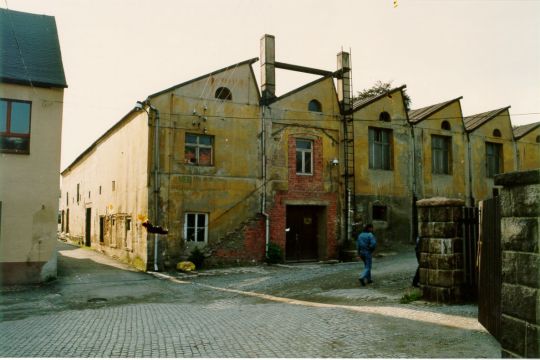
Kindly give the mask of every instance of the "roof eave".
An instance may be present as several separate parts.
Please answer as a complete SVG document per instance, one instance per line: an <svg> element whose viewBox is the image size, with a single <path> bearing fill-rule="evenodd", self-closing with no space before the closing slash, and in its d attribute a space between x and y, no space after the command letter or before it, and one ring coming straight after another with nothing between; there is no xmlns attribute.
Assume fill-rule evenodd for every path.
<svg viewBox="0 0 540 360"><path fill-rule="evenodd" d="M353 110L351 111L355 112L381 99L382 98L398 91L402 91L406 86L405 84L397 88L392 89L373 98L367 102L363 104L358 106L355 108L353 104Z"/></svg>

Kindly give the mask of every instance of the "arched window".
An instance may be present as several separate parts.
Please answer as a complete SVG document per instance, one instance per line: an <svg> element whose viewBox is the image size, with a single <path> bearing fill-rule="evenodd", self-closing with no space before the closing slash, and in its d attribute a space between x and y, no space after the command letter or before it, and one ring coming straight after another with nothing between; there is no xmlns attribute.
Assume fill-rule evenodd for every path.
<svg viewBox="0 0 540 360"><path fill-rule="evenodd" d="M451 127L449 122L445 120L445 121L442 122L441 127L444 130L451 130Z"/></svg>
<svg viewBox="0 0 540 360"><path fill-rule="evenodd" d="M494 129L493 133L493 137L501 137L501 133L499 129Z"/></svg>
<svg viewBox="0 0 540 360"><path fill-rule="evenodd" d="M322 112L322 106L320 102L314 99L310 101L308 105L308 109L309 111L318 112Z"/></svg>
<svg viewBox="0 0 540 360"><path fill-rule="evenodd" d="M232 94L230 90L226 87L221 87L217 89L215 93L215 98L223 100L232 100Z"/></svg>
<svg viewBox="0 0 540 360"><path fill-rule="evenodd" d="M391 117L389 113L385 111L384 111L380 113L379 118L380 121L389 122L391 121Z"/></svg>

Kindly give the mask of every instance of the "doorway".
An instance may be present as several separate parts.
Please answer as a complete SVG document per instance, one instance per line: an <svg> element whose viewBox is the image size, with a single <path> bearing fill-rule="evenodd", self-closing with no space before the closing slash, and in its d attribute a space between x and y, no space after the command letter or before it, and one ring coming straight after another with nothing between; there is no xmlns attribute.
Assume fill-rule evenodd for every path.
<svg viewBox="0 0 540 360"><path fill-rule="evenodd" d="M291 206L287 206L286 215L286 227L287 233L286 238L285 257L286 261L296 262L303 261L315 261L324 256L326 239L326 207L322 206L300 206L295 205Z"/></svg>
<svg viewBox="0 0 540 360"><path fill-rule="evenodd" d="M85 227L85 246L91 247L91 208L86 208Z"/></svg>

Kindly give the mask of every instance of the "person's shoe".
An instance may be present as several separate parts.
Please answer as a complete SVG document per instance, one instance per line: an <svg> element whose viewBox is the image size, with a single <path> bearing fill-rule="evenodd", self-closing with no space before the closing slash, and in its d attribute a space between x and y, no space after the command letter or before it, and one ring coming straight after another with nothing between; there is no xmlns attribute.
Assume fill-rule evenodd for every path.
<svg viewBox="0 0 540 360"><path fill-rule="evenodd" d="M360 278L359 281L362 286L366 286L365 280L362 278Z"/></svg>
<svg viewBox="0 0 540 360"><path fill-rule="evenodd" d="M370 278L367 282L368 284L372 284L373 282Z"/></svg>

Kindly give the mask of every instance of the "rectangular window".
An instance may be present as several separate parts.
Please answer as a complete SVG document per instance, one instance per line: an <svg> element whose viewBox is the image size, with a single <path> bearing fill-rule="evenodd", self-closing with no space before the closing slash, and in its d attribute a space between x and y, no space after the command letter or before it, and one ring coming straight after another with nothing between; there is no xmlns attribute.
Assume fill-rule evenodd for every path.
<svg viewBox="0 0 540 360"><path fill-rule="evenodd" d="M100 185L99 187L99 194L100 196L102 192L102 188Z"/></svg>
<svg viewBox="0 0 540 360"><path fill-rule="evenodd" d="M76 198L77 202L78 204L80 200L80 184L77 184Z"/></svg>
<svg viewBox="0 0 540 360"><path fill-rule="evenodd" d="M208 214L204 213L185 213L184 233L184 237L185 241L190 242L207 242L208 232Z"/></svg>
<svg viewBox="0 0 540 360"><path fill-rule="evenodd" d="M70 193L66 192L66 207L69 206L69 194Z"/></svg>
<svg viewBox="0 0 540 360"><path fill-rule="evenodd" d="M296 139L296 173L302 175L312 175L313 173L312 169L313 165L313 142L309 140Z"/></svg>
<svg viewBox="0 0 540 360"><path fill-rule="evenodd" d="M382 221L387 221L388 217L387 216L387 206L383 205L373 205L372 210L372 218L373 220Z"/></svg>
<svg viewBox="0 0 540 360"><path fill-rule="evenodd" d="M31 113L31 102L5 99L0 99L0 152L12 153L29 154L30 152L30 135Z"/></svg>
<svg viewBox="0 0 540 360"><path fill-rule="evenodd" d="M491 178L498 174L503 172L502 161L502 144L486 142L486 171L487 177Z"/></svg>
<svg viewBox="0 0 540 360"><path fill-rule="evenodd" d="M444 136L440 136L432 135L432 173L437 174L451 174L451 137Z"/></svg>
<svg viewBox="0 0 540 360"><path fill-rule="evenodd" d="M185 139L185 156L184 158L186 163L194 165L209 166L213 166L213 148L214 140L213 136L194 134L186 134Z"/></svg>
<svg viewBox="0 0 540 360"><path fill-rule="evenodd" d="M115 191L116 184L115 181L112 181L112 191Z"/></svg>
<svg viewBox="0 0 540 360"><path fill-rule="evenodd" d="M392 136L392 130L377 128L369 128L369 168L371 169L392 170L392 162L391 164L392 154L391 142Z"/></svg>

